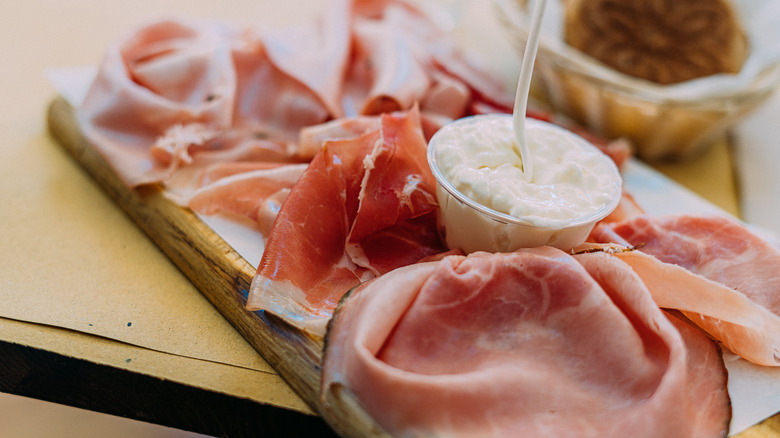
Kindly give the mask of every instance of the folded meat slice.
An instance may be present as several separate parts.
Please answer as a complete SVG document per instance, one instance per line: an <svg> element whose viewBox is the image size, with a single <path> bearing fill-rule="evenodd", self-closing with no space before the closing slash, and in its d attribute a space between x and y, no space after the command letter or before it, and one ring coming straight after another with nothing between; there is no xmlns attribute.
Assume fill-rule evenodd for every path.
<svg viewBox="0 0 780 438"><path fill-rule="evenodd" d="M350 16L353 0L330 0L313 21L279 29L261 30L266 53L275 67L311 90L321 101L331 117L340 118L345 116L341 102L344 75L350 62L351 38Z"/></svg>
<svg viewBox="0 0 780 438"><path fill-rule="evenodd" d="M737 290L780 316L780 274L780 251L736 221L722 215L698 215L678 214L661 216L639 216L627 221L602 225L593 236L601 243L618 243L627 246L642 245L641 251L654 256L664 262L679 265L693 272Z"/></svg>
<svg viewBox="0 0 780 438"><path fill-rule="evenodd" d="M477 107L490 108L490 112L511 111L513 94L499 77L490 73L488 68L479 65L455 44L449 32L439 27L435 21L412 2L393 0L388 1L356 0L352 4L353 57L348 69L343 102L346 114L377 114L383 112L406 110L419 103L421 114L437 128L453 119L474 114Z"/></svg>
<svg viewBox="0 0 780 438"><path fill-rule="evenodd" d="M343 140L358 137L366 132L379 129L381 118L374 116L355 116L353 117L343 118L303 128L300 132L297 145L298 153L309 160L315 156L326 142L332 140Z"/></svg>
<svg viewBox="0 0 780 438"><path fill-rule="evenodd" d="M542 247L505 254L476 253L468 256L449 256L437 262L422 263L395 270L353 289L338 308L328 330L323 366L322 395L327 407L339 403L339 397L351 397L392 436L576 436L580 437L667 436L705 437L726 436L730 415L729 399L725 389L725 371L716 346L699 332L671 322L654 303L642 283L629 267L619 261L603 266L599 258L582 256L588 271L575 258L555 249Z"/></svg>
<svg viewBox="0 0 780 438"><path fill-rule="evenodd" d="M256 223L260 217L260 211L265 201L273 196L278 192L291 188L304 172L308 165L304 164L271 165L267 163L246 163L242 166L228 166L236 168L237 172L217 179L199 188L189 201L187 205L195 211L202 214L211 215L220 212L226 212L248 218ZM224 170L227 166L217 167ZM250 170L252 164L257 167ZM214 175L213 171L207 175Z"/></svg>
<svg viewBox="0 0 780 438"><path fill-rule="evenodd" d="M329 141L310 163L307 169L288 195L269 234L265 248L248 296L247 308L254 310L265 310L280 317L293 325L315 332L321 332L342 294L361 281L373 277L370 270L355 265L345 252L345 244L358 204L358 196L364 172L362 161L374 145L358 139Z"/></svg>
<svg viewBox="0 0 780 438"><path fill-rule="evenodd" d="M730 399L727 393L727 375L720 351L711 340L696 327L683 318L664 312L668 319L681 335L687 352L686 374L687 378L686 384L687 398L677 405L686 424L680 431L688 431L678 436L712 437L725 436L729 428L731 409ZM641 283L647 284L630 266L615 258L603 253L587 253L573 256L602 287L614 302L629 319L642 318L636 311L656 307L651 305L647 295L654 296L650 290L642 287ZM667 434L662 433L657 436L677 436L671 432Z"/></svg>
<svg viewBox="0 0 780 438"><path fill-rule="evenodd" d="M170 175L182 161L189 159L187 149L193 144L200 145L214 138L220 130L230 126L236 80L227 35L229 31L214 23L191 20L159 20L141 27L109 48L83 103L78 110L78 118L83 132L129 186L159 181ZM170 155L161 160L150 153L150 148L158 141L166 145Z"/></svg>
<svg viewBox="0 0 780 438"><path fill-rule="evenodd" d="M257 137L294 143L300 131L304 127L328 121L331 117L323 97L296 77L290 75L273 62L264 38L268 33L248 31L233 43L232 56L236 71L236 93L232 124ZM290 148L290 154L297 158L294 144ZM319 66L310 66L309 70L318 70Z"/></svg>
<svg viewBox="0 0 780 438"><path fill-rule="evenodd" d="M639 250L662 262L678 266L710 281L690 277L671 268L661 269L638 255L617 253L621 257L632 260L631 264L644 269L647 283L666 296L659 304L685 310L692 320L714 335L714 330L723 333L717 337L733 351L749 360L766 365L780 365L780 278L780 251L739 223L724 216L667 215L655 217L641 216L622 222L600 224L591 234L591 239L604 243L613 242L628 246L640 246ZM759 342L763 344L763 353L740 351ZM664 291L659 284L675 288ZM754 331L744 332L748 327L755 327Z"/></svg>
<svg viewBox="0 0 780 438"><path fill-rule="evenodd" d="M640 251L604 246L606 257L617 258L629 265L642 279L656 302L661 308L679 311L695 324L734 353L756 364L767 366L780 366L780 318L764 307L751 300L742 293L689 271L679 266L662 262L656 258Z"/></svg>
<svg viewBox="0 0 780 438"><path fill-rule="evenodd" d="M382 116L380 129L373 131L375 139L370 137L363 140L374 144L371 152L365 156L363 163L365 174L360 187L358 210L349 233L346 250L354 262L372 270L378 275L397 267L409 264L444 249L439 238L436 222L435 180L427 163L426 152L427 144L423 136L418 112L415 108L405 115Z"/></svg>
<svg viewBox="0 0 780 438"><path fill-rule="evenodd" d="M287 196L272 228L248 297L247 307L254 310L263 309L315 334L324 335L325 326L342 295L353 286L395 268L413 263L423 258L444 250L436 230L432 176L425 160L425 146L417 110L408 112L382 115L377 129L343 140L328 140Z"/></svg>
<svg viewBox="0 0 780 438"><path fill-rule="evenodd" d="M425 21L421 26L415 26L422 18L406 9L389 5L382 20L356 19L353 26L355 37L355 61L351 69L348 85L349 95L355 96L354 109L360 114L377 114L408 109L425 94L432 83L426 62L428 55L422 56L418 53L425 50L427 42L411 30L416 29L430 30L434 27Z"/></svg>

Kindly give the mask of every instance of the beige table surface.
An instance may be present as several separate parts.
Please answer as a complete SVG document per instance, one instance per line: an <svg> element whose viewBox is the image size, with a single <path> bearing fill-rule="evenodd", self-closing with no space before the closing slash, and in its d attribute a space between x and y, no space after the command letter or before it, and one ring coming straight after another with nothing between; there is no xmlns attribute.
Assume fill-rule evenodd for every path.
<svg viewBox="0 0 780 438"><path fill-rule="evenodd" d="M299 7L316 1L270 1L196 2L181 0L87 1L31 0L4 4L0 23L0 161L0 342L42 350L137 374L149 376L307 414L309 409L146 237L46 133L44 111L56 92L45 77L47 68L97 64L109 42L145 20L169 13L225 19L240 24L274 19L275 24L293 20ZM729 149L724 142L693 163L662 166L662 171L733 214L739 214Z"/></svg>

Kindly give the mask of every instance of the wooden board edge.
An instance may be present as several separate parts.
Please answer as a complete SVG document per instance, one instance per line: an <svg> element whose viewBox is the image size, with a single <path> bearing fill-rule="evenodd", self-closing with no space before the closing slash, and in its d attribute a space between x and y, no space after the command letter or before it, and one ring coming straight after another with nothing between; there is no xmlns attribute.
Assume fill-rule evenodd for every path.
<svg viewBox="0 0 780 438"><path fill-rule="evenodd" d="M58 96L51 101L46 114L47 127L57 141L149 237L250 344L273 367L301 398L339 434L348 437L364 437L381 435L381 430L355 402L326 407L319 396L322 343L278 319L265 313L248 311L245 307L246 299L255 269L192 211L175 203L165 196L160 185L149 185L130 189L83 136L76 118L76 110L63 98Z"/></svg>

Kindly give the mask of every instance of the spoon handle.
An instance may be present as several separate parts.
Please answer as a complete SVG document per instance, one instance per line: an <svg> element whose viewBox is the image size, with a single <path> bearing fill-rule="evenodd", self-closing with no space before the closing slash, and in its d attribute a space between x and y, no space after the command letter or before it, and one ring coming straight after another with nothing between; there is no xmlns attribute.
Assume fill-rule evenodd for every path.
<svg viewBox="0 0 780 438"><path fill-rule="evenodd" d="M531 181L533 173L532 158L529 152L525 132L525 121L533 68L539 43L539 36L546 0L536 0L534 7L531 25L522 61L513 110L513 125L524 177L526 181Z"/></svg>

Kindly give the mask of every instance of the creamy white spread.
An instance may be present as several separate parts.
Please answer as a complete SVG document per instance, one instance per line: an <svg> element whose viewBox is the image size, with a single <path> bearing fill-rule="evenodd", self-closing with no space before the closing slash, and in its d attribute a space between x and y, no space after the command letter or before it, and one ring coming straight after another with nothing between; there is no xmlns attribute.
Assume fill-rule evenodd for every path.
<svg viewBox="0 0 780 438"><path fill-rule="evenodd" d="M528 181L524 178L521 159L518 153L510 115L492 115L466 118L447 125L436 134L435 161L441 176L466 197L488 208L511 216L527 224L540 227L554 227L559 223L588 217L614 206L621 189L621 177L615 163L599 150L581 138L555 125L531 119L526 120L526 138L533 165L532 178Z"/></svg>

